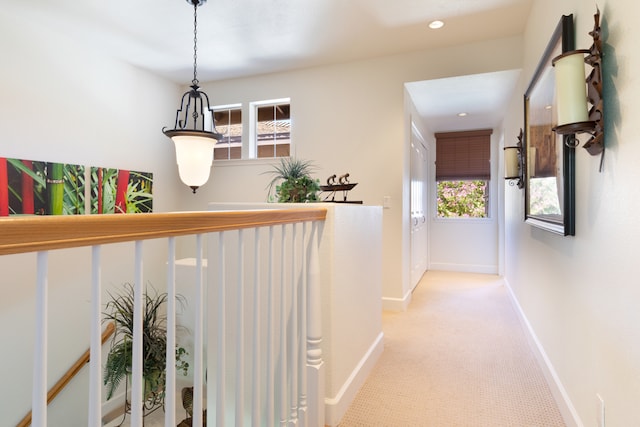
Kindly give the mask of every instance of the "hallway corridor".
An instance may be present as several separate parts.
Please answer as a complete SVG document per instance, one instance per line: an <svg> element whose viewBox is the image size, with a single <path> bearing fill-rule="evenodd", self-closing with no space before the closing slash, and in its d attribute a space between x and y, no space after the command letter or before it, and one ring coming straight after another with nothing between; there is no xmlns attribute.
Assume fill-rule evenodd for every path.
<svg viewBox="0 0 640 427"><path fill-rule="evenodd" d="M493 275L432 271L428 271L415 289L408 311L396 313L384 312L383 323L385 349L378 363L341 422L340 427L368 426L499 427L559 427L565 425L540 368L528 342L501 278Z"/></svg>

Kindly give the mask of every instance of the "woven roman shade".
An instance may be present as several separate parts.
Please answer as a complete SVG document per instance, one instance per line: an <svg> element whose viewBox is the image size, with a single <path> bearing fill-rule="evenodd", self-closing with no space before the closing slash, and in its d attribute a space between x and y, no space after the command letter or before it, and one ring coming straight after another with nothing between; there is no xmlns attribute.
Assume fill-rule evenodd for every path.
<svg viewBox="0 0 640 427"><path fill-rule="evenodd" d="M491 129L459 132L436 133L436 181L481 180L489 180L491 176L490 154L491 150Z"/></svg>

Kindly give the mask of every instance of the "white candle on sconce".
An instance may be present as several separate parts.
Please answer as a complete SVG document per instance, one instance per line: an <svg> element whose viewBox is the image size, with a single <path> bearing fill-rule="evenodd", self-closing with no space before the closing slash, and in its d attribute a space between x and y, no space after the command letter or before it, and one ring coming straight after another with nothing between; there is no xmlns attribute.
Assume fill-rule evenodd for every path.
<svg viewBox="0 0 640 427"><path fill-rule="evenodd" d="M558 126L574 123L585 122L589 120L585 72L584 54L581 50L556 57L553 63L555 68L558 121Z"/></svg>
<svg viewBox="0 0 640 427"><path fill-rule="evenodd" d="M514 179L520 176L519 168L518 153L518 147L513 146L511 147L504 147L505 176L505 179Z"/></svg>

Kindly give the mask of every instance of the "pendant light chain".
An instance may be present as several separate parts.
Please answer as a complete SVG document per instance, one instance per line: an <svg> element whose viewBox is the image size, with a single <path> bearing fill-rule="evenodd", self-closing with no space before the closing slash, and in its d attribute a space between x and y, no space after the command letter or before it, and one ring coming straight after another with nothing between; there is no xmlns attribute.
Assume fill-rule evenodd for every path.
<svg viewBox="0 0 640 427"><path fill-rule="evenodd" d="M192 84L196 86L197 86L199 82L197 78L197 12L198 2L194 0L194 52L193 56L194 62L194 68Z"/></svg>

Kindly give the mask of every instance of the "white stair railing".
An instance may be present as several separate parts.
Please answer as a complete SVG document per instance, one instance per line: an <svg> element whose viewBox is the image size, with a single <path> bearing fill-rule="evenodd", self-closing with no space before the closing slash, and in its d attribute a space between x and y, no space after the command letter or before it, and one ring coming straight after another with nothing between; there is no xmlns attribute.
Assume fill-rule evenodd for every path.
<svg viewBox="0 0 640 427"><path fill-rule="evenodd" d="M319 344L320 317L316 312L320 307L319 291L310 289L319 286L317 262L317 228L315 224L297 223L255 229L251 232L221 232L215 244L210 248L209 266L214 266L208 289L215 292L209 295L208 305L217 307L214 318L207 321L210 332L209 343L215 342L215 351L208 355L208 379L214 379L208 384L207 397L216 404L208 406L208 423L218 426L324 426L322 408L314 410L315 418L309 418L309 395L322 405L324 395L312 390L308 385L319 386L324 384L316 379L322 372ZM315 365L307 365L308 352L314 354ZM315 371L313 383L309 381L309 370ZM315 295L316 301L309 300L308 295ZM229 257L230 252L234 254L233 261Z"/></svg>
<svg viewBox="0 0 640 427"><path fill-rule="evenodd" d="M196 284L194 339L194 385L193 426L203 425L203 408L207 408L208 426L324 426L324 375L321 349L321 308L318 256L318 223L325 219L326 209L284 210L127 215L71 216L4 219L0 245L0 255L37 252L36 338L32 400L32 426L43 427L47 425L47 334L48 294L47 269L48 251L89 245L92 249L91 295L92 305L88 426L98 426L102 424L101 295L101 271L110 267L102 264L101 245L129 241L135 241L134 328L130 426L143 427L142 331L144 239L167 238L168 244L167 295L167 366L175 366L176 295L175 236L196 235ZM167 369L165 426L176 426L176 369ZM212 268L204 277L204 238L218 241L217 262L212 262L210 253L208 266L216 265L215 275ZM245 242L249 235L253 236L252 263L245 263L247 246ZM231 258L237 266L235 279L229 280L227 264ZM230 287L235 287L235 306L226 305ZM211 333L204 333L213 323L218 340L210 341ZM228 246L226 233L236 235L237 242ZM204 386L205 372L209 397L204 407ZM231 330L226 326L231 312L235 317ZM236 246L237 253L230 256L228 248ZM253 278L253 287L245 283L246 277ZM235 378L234 382L226 381L230 371ZM235 353L235 361L228 360L229 352ZM232 349L227 347L228 340L236 342ZM227 412L230 399L235 410ZM217 304L204 304L213 297ZM267 229L268 242L261 237ZM207 365L215 359L216 365Z"/></svg>

